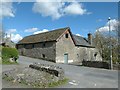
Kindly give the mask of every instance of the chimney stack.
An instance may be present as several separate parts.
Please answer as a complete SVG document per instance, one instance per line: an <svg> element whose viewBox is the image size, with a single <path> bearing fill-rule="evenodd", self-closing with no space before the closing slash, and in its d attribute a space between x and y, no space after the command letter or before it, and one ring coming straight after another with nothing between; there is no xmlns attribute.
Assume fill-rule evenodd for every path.
<svg viewBox="0 0 120 90"><path fill-rule="evenodd" d="M92 34L90 33L88 33L88 42L91 46L92 44Z"/></svg>

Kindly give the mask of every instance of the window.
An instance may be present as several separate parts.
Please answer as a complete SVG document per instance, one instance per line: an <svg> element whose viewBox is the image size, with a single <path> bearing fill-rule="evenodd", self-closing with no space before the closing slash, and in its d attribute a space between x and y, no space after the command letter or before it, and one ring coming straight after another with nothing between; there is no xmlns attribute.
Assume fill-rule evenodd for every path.
<svg viewBox="0 0 120 90"><path fill-rule="evenodd" d="M65 38L68 38L68 34L65 34Z"/></svg>
<svg viewBox="0 0 120 90"><path fill-rule="evenodd" d="M35 43L34 45L34 49L35 48L41 47L40 44L41 43Z"/></svg>
<svg viewBox="0 0 120 90"><path fill-rule="evenodd" d="M98 56L97 55L97 52L95 52L94 57Z"/></svg>
<svg viewBox="0 0 120 90"><path fill-rule="evenodd" d="M26 46L28 45L24 44L24 48L28 47Z"/></svg>
<svg viewBox="0 0 120 90"><path fill-rule="evenodd" d="M26 49L30 49L34 48L34 44L25 44L24 47Z"/></svg>
<svg viewBox="0 0 120 90"><path fill-rule="evenodd" d="M42 57L45 58L45 54L42 54Z"/></svg>
<svg viewBox="0 0 120 90"><path fill-rule="evenodd" d="M34 48L34 44L32 44L32 48Z"/></svg>
<svg viewBox="0 0 120 90"><path fill-rule="evenodd" d="M44 43L41 45L44 47L47 45Z"/></svg>

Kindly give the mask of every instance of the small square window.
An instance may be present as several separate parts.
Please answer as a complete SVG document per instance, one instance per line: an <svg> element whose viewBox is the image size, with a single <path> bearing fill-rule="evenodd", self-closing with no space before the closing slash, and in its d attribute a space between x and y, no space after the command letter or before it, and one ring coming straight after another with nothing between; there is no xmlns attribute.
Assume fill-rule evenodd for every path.
<svg viewBox="0 0 120 90"><path fill-rule="evenodd" d="M42 57L45 58L45 54L42 54Z"/></svg>
<svg viewBox="0 0 120 90"><path fill-rule="evenodd" d="M65 34L65 38L68 38L68 34Z"/></svg>

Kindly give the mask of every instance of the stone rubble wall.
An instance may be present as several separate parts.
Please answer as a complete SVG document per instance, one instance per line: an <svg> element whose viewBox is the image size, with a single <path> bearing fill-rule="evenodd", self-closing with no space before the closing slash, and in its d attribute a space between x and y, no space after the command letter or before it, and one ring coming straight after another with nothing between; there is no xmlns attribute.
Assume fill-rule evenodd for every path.
<svg viewBox="0 0 120 90"><path fill-rule="evenodd" d="M85 66L98 68L110 69L110 67L108 66L110 66L108 62L95 61L82 61L82 65Z"/></svg>
<svg viewBox="0 0 120 90"><path fill-rule="evenodd" d="M37 63L33 63L35 64L30 64L29 67L33 69L40 70L38 71L43 71L56 76L60 79L58 80L63 80L64 78L64 70L58 66L50 65Z"/></svg>
<svg viewBox="0 0 120 90"><path fill-rule="evenodd" d="M30 44L25 44L21 45L23 44L19 45L18 46L18 50L20 55L26 56L34 58L44 59L50 61L55 62L56 54L56 45L54 41L52 42L45 42ZM42 45L45 44L45 46ZM43 56L44 54L44 58Z"/></svg>

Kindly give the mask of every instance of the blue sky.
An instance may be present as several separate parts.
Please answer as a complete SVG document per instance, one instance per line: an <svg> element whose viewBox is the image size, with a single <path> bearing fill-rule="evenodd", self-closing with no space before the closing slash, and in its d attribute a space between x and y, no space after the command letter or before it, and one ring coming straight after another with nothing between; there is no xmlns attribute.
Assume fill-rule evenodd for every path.
<svg viewBox="0 0 120 90"><path fill-rule="evenodd" d="M9 6L8 8L12 10L8 10L10 14L3 15L3 21L2 21L4 28L7 32L11 32L13 35L13 41L17 42L18 41L24 37L30 35L31 35L36 32L47 31L53 30L54 29L66 27L70 27L73 34L79 34L82 36L87 37L87 35L89 32L93 33L97 30L96 29L103 27L102 29L102 31L104 27L106 27L108 21L108 17L111 17L111 20L116 21L118 17L118 3L112 2L95 2L97 3L91 2L86 2L82 3L78 2L74 3L75 4L69 2L69 3L64 2L63 4L58 3L56 4L49 4L38 2L27 2L15 3L15 2L5 6L5 7ZM17 38L17 40L14 39ZM3 12L4 14L4 11ZM18 36L15 36L16 35Z"/></svg>

